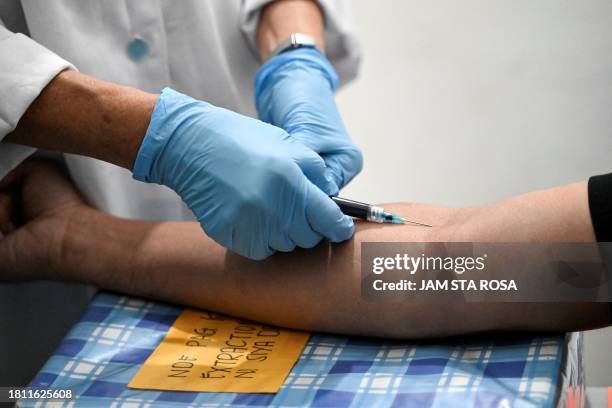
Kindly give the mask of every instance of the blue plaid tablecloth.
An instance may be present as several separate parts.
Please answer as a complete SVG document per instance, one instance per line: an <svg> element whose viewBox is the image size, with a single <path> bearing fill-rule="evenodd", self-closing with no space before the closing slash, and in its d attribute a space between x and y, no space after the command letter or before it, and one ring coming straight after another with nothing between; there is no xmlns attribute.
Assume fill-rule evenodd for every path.
<svg viewBox="0 0 612 408"><path fill-rule="evenodd" d="M150 407L174 405L188 407L202 406L277 407L313 406L318 407L470 407L510 406L515 407L553 406L563 355L564 336L502 335L429 342L403 342L321 334L313 334L279 392L275 394L249 394L148 391L128 389L126 385L162 339L182 309L172 305L100 292L94 299L84 314L32 382L31 387L72 388L77 399L53 406L73 406ZM41 402L21 401L19 406L44 406Z"/></svg>

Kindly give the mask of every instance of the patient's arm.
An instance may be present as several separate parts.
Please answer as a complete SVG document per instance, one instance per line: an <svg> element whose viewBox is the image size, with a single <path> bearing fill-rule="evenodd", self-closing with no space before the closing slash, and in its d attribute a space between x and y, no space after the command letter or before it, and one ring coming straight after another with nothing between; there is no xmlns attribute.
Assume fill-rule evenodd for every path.
<svg viewBox="0 0 612 408"><path fill-rule="evenodd" d="M358 223L354 240L338 245L324 243L311 250L300 250L287 254L278 254L263 262L250 261L233 254L202 235L197 223L177 222L146 223L119 220L100 213L89 212L87 225L76 226L81 231L71 235L74 249L83 257L77 271L89 270L88 280L99 286L124 292L181 303L255 320L293 328L365 335L412 338L450 335L487 330L547 330L566 331L592 328L606 324L608 317L607 304L478 304L437 304L366 302L361 298L360 243L372 241L590 241L594 239L589 217L584 183L517 197L495 205L478 209L457 210L431 205L407 204L387 205L389 209L435 226L429 228Z"/></svg>
<svg viewBox="0 0 612 408"><path fill-rule="evenodd" d="M429 228L358 223L354 240L338 245L324 243L313 249L275 255L264 262L249 261L231 253L204 236L196 222L142 222L117 219L86 206L60 172L47 165L28 164L0 183L0 219L13 205L5 205L12 185L18 185L22 200L21 217L10 217L19 228L0 226L0 277L7 279L49 278L93 283L102 288L176 302L288 327L344 333L409 338L439 336L487 330L575 330L591 328L607 324L607 304L433 304L366 302L360 296L360 243L371 241L590 241L594 239L589 217L585 184L581 183L517 197L487 207L459 210L433 205L406 204L388 205L388 209L435 226Z"/></svg>

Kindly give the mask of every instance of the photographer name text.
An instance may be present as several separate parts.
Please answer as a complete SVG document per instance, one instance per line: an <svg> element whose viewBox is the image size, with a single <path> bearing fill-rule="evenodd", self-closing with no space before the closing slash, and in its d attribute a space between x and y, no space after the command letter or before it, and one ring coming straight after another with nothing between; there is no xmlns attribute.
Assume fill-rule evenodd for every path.
<svg viewBox="0 0 612 408"><path fill-rule="evenodd" d="M381 275L387 271L405 271L408 278L415 278L416 273L429 272L452 272L451 278L445 279L427 279L419 275L417 280L403 279L388 281L381 279L375 279L372 283L372 288L377 291L419 291L423 292L450 291L518 291L517 285L514 279L457 279L457 277L471 271L476 271L480 272L486 269L486 261L487 255L477 256L454 257L426 256L422 253L419 257L406 254L397 254L393 257L374 257L372 264L372 274Z"/></svg>

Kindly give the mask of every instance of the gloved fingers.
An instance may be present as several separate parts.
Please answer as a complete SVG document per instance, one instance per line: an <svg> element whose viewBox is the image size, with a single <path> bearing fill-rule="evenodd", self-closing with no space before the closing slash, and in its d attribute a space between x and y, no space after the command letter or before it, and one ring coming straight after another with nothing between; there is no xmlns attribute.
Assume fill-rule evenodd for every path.
<svg viewBox="0 0 612 408"><path fill-rule="evenodd" d="M306 217L312 229L333 242L340 242L351 238L354 232L354 223L352 219L341 212L339 207L327 196L313 185L309 184L307 193L306 210Z"/></svg>
<svg viewBox="0 0 612 408"><path fill-rule="evenodd" d="M363 156L359 149L355 148L341 151L331 154L322 154L323 159L327 167L330 171L335 184L341 189L349 183L363 168Z"/></svg>
<svg viewBox="0 0 612 408"><path fill-rule="evenodd" d="M290 252L295 249L296 245L293 241L288 235L288 234L277 229L272 232L269 240L269 244L270 248L282 252Z"/></svg>
<svg viewBox="0 0 612 408"><path fill-rule="evenodd" d="M305 248L311 248L317 245L323 238L321 234L313 230L307 218L306 209L311 189L325 196L324 193L304 176L299 174L300 170L296 169L301 179L300 187L301 193L298 193L296 201L291 210L293 214L292 221L289 225L289 237L298 247Z"/></svg>
<svg viewBox="0 0 612 408"><path fill-rule="evenodd" d="M296 162L304 174L312 183L318 187L329 196L337 195L339 188L335 181L331 169L328 168L323 158L317 153L300 143L295 142L295 147L296 151L295 158Z"/></svg>
<svg viewBox="0 0 612 408"><path fill-rule="evenodd" d="M269 241L264 238L259 237L255 236L251 236L247 239L251 240L248 242L243 242L234 244L232 248L228 246L227 247L240 255L253 260L260 261L265 259L272 255L277 251L269 245Z"/></svg>
<svg viewBox="0 0 612 408"><path fill-rule="evenodd" d="M318 244L322 239L322 235L312 229L307 220L303 220L305 225L297 225L292 228L290 232L291 239L295 242L297 246L308 249L312 248Z"/></svg>
<svg viewBox="0 0 612 408"><path fill-rule="evenodd" d="M341 189L357 175L363 169L363 156L360 150L348 140L344 141L338 135L338 141L331 144L322 144L320 137L311 131L298 131L291 133L291 137L307 148L316 153L324 160L326 168L328 169L333 181L336 186ZM336 194L327 194L331 196Z"/></svg>
<svg viewBox="0 0 612 408"><path fill-rule="evenodd" d="M278 248L272 247L271 242L271 237L264 231L268 231L260 227L255 229L250 229L248 233L242 235L238 232L234 234L234 238L232 244L232 249L236 252L243 256L253 260L260 261L265 259L274 254Z"/></svg>
<svg viewBox="0 0 612 408"><path fill-rule="evenodd" d="M311 150L319 154L323 153L325 149L321 146L321 139L319 135L311 130L302 129L300 130L295 130L290 133L290 136L297 141Z"/></svg>
<svg viewBox="0 0 612 408"><path fill-rule="evenodd" d="M238 230L234 228L227 228L226 226L233 222L219 215L214 223L210 223L205 227L201 220L200 225L206 234L220 245L244 257L254 260L263 260L275 253L275 250L268 245L269 240L268 237L259 235L255 236L251 233L246 232L242 233ZM253 229L251 224L246 230ZM262 229L254 229L260 231Z"/></svg>

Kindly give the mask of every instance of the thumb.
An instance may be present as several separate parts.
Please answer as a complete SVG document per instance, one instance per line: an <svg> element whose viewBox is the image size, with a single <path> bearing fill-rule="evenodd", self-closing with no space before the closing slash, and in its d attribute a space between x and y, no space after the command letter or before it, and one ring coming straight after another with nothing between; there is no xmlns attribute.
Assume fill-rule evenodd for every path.
<svg viewBox="0 0 612 408"><path fill-rule="evenodd" d="M354 223L352 219L342 213L340 209L327 195L310 183L309 182L306 207L306 217L312 229L333 242L341 242L351 238L354 232Z"/></svg>
<svg viewBox="0 0 612 408"><path fill-rule="evenodd" d="M353 144L350 140L345 137L338 137L336 143L322 143L320 137L312 132L300 131L291 132L291 137L310 150L318 154L324 161L324 163L330 174L335 185L341 189L349 183L356 175L360 173L363 167L363 155L359 148ZM336 194L327 194L331 196Z"/></svg>
<svg viewBox="0 0 612 408"><path fill-rule="evenodd" d="M363 167L363 157L361 151L355 147L353 148L331 153L321 155L324 161L326 166L330 171L333 178L334 182L340 189L347 185L356 175L360 173Z"/></svg>
<svg viewBox="0 0 612 408"><path fill-rule="evenodd" d="M331 170L326 165L325 161L319 154L297 142L295 142L296 150L295 160L305 176L316 186L328 196L338 195L339 189Z"/></svg>

